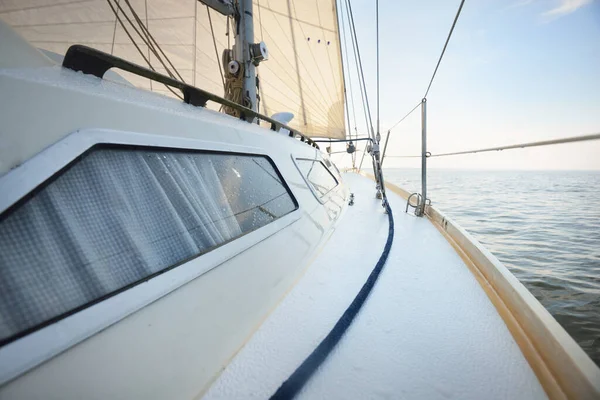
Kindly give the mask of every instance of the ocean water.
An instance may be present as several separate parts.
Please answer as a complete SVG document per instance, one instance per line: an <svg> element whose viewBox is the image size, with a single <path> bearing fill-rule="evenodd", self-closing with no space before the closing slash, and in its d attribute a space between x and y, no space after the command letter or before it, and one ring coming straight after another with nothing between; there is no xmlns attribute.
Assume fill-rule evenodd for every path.
<svg viewBox="0 0 600 400"><path fill-rule="evenodd" d="M600 367L600 171L479 171L430 169L428 173L428 196L434 205L468 231L501 261L545 307ZM384 169L384 179L412 192L420 191L420 169Z"/></svg>

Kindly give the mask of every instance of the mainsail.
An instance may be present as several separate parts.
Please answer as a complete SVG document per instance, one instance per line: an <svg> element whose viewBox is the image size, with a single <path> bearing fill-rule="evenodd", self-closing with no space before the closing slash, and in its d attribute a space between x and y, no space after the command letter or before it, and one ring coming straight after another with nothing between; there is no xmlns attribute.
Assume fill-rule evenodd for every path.
<svg viewBox="0 0 600 400"><path fill-rule="evenodd" d="M0 0L0 17L38 48L63 55L71 44L83 44L145 66L149 65L158 72L168 74L215 94L223 95L224 89L221 60L222 51L233 46L235 22L195 0ZM260 102L258 111L269 116L278 112L291 112L295 117L289 125L312 137L345 138L343 93L344 85L335 0L259 0L254 3L253 13L255 42L264 41L269 48L269 60L261 63L258 68ZM136 86L173 96L165 86L121 71L116 71Z"/></svg>

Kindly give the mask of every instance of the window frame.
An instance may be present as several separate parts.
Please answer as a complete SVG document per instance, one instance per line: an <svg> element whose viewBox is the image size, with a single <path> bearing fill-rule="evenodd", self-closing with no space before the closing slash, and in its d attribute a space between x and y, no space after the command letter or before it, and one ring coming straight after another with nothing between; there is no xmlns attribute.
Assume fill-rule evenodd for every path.
<svg viewBox="0 0 600 400"><path fill-rule="evenodd" d="M0 178L0 221L72 167L87 154L99 148L111 148L174 152L189 152L264 157L270 163L296 207L292 211L264 225L198 254L102 297L11 337L0 348L0 385L10 380L177 289L297 221L301 216L299 203L274 161L269 155L254 147L227 144L188 138L98 129L87 129L72 133L15 168Z"/></svg>
<svg viewBox="0 0 600 400"><path fill-rule="evenodd" d="M338 188L340 184L340 180L332 173L322 160L317 158L299 157L294 157L292 154L292 160L298 171L302 177L305 183L310 190L314 196L321 204L325 204L331 196L332 192ZM326 193L322 195L315 190L312 183L308 179L303 172L298 162L299 161L310 161L320 163L335 181L337 184Z"/></svg>

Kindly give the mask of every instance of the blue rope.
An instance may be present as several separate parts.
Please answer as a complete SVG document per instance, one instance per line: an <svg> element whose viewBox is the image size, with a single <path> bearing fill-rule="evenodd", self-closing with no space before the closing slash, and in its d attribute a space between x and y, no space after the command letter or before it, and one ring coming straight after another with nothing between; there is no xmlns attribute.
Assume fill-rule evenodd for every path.
<svg viewBox="0 0 600 400"><path fill-rule="evenodd" d="M386 211L388 215L389 225L388 237L383 251L376 265L352 302L330 332L304 361L278 389L271 397L270 400L290 399L294 398L300 391L311 377L325 360L346 332L368 297L372 290L385 264L392 246L394 234L394 222L391 209L386 200Z"/></svg>

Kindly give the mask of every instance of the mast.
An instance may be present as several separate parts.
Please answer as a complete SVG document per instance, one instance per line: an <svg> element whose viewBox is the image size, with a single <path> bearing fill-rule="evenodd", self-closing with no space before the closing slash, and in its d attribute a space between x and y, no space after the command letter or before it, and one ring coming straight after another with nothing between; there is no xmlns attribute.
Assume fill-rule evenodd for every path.
<svg viewBox="0 0 600 400"><path fill-rule="evenodd" d="M256 67L262 61L268 59L268 52L264 42L254 43L253 0L197 0L224 15L235 19L234 30L234 43L231 56L225 58L231 60L230 65L224 65L224 69L229 69L234 79L239 79L238 72L241 68L243 75L241 78L242 82L242 90L241 99L228 97L226 92L225 97L229 99L237 102L255 111L258 111L257 102L257 90ZM225 64L230 61L224 61Z"/></svg>
<svg viewBox="0 0 600 400"><path fill-rule="evenodd" d="M256 69L252 55L254 43L253 3L252 0L238 0L239 14L239 28L235 30L234 58L244 67L243 88L243 99L241 103L254 110L257 111L257 98Z"/></svg>

